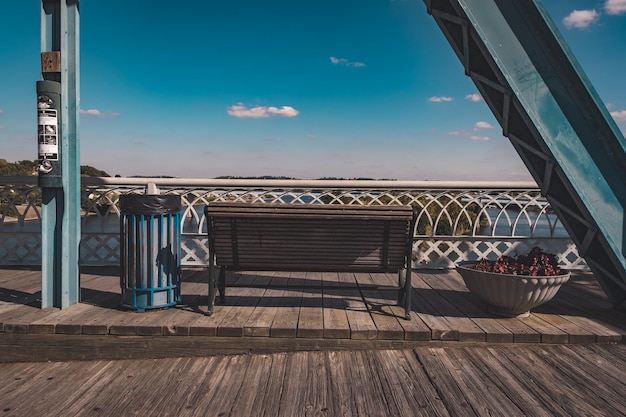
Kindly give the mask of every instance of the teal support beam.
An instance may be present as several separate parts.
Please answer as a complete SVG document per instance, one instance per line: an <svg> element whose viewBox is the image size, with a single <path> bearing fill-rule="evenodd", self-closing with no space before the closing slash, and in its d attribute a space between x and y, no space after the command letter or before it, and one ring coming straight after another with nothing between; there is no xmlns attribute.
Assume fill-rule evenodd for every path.
<svg viewBox="0 0 626 417"><path fill-rule="evenodd" d="M39 184L42 188L42 308L65 308L80 301L80 278L79 249L81 232L80 223L80 162L79 129L80 90L79 51L79 0L41 0L41 47L42 81L37 83L38 105L39 171Z"/></svg>
<svg viewBox="0 0 626 417"><path fill-rule="evenodd" d="M562 222L615 307L626 308L626 141L539 0L527 1L495 0L425 0L428 13L432 15L460 60L467 76L471 78L502 127L504 135L509 139Z"/></svg>

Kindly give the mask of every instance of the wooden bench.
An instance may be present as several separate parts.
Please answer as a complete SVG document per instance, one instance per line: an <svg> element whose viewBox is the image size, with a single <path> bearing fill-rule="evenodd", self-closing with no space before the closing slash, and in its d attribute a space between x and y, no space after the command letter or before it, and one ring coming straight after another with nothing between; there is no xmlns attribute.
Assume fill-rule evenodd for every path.
<svg viewBox="0 0 626 417"><path fill-rule="evenodd" d="M405 309L405 319L410 320L411 300L411 256L416 213L410 206L358 206L340 205L213 202L205 207L209 246L209 288L208 315L213 314L217 289L223 303L225 294L225 269L243 271L307 271L330 272L398 272L398 286L377 286L372 288L398 291L398 301ZM347 288L357 289L365 287L355 284ZM219 266L219 278L215 277Z"/></svg>

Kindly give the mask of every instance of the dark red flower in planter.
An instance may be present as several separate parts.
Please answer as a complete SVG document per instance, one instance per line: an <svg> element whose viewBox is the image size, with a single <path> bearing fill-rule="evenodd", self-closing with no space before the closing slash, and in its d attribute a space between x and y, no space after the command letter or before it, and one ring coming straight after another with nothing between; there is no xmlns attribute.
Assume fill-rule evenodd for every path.
<svg viewBox="0 0 626 417"><path fill-rule="evenodd" d="M507 274L511 274L531 276L554 276L564 274L559 266L555 255L543 252L540 247L533 247L527 255L518 255L516 258L504 255L493 261L485 260L481 260L476 263L473 268L480 271Z"/></svg>

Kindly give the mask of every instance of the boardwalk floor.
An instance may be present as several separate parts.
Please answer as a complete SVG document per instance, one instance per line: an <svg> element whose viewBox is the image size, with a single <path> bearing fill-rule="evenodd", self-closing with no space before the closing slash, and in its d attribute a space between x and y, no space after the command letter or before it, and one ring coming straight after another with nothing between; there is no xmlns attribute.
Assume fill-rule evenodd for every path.
<svg viewBox="0 0 626 417"><path fill-rule="evenodd" d="M528 345L435 347L389 350L301 352L141 360L0 364L0 408L3 416L246 416L292 417L307 416L508 416L626 416L626 384L623 365L626 361L626 344L562 345L532 344Z"/></svg>
<svg viewBox="0 0 626 417"><path fill-rule="evenodd" d="M466 289L460 276L454 271L419 270L414 273L412 320L403 320L403 309L395 305L395 294L368 290L349 291L336 288L341 283L393 282L396 278L390 275L352 274L234 273L229 281L249 284L282 283L286 289L230 288L225 304L217 306L213 316L205 316L207 296L206 269L185 269L182 286L183 302L177 307L139 313L121 308L119 276L116 268L84 270L81 277L82 302L65 309L41 309L41 276L39 271L8 269L0 270L0 362L66 360L156 358L254 352L267 353L278 351L407 348L426 343L451 343L514 344L519 343L574 344L623 343L626 335L626 313L612 308L605 295L590 273L575 272L553 300L536 309L526 318L499 318L491 315L480 301ZM293 288L311 282L322 285L318 287Z"/></svg>
<svg viewBox="0 0 626 417"><path fill-rule="evenodd" d="M85 269L82 275L82 302L65 309L41 309L41 272L24 269L0 269L0 408L2 416L272 416L626 416L626 379L626 313L613 309L591 274L576 272L552 301L536 309L527 319L493 317L482 303L468 292L455 271L415 271L412 320L406 322L388 294L371 291L346 292L335 287L344 281L369 284L373 280L393 280L390 276L326 274L314 275L250 273L233 275L230 280L242 283L284 283L287 289L234 288L212 317L203 316L207 298L206 270L185 269L182 289L183 303L177 307L140 313L120 308L119 277L115 269ZM315 279L322 289L288 287Z"/></svg>

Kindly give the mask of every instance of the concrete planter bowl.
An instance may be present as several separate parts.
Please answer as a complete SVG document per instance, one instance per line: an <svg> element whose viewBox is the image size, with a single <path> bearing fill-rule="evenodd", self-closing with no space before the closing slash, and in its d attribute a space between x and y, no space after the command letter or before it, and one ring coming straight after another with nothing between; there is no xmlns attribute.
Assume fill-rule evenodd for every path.
<svg viewBox="0 0 626 417"><path fill-rule="evenodd" d="M507 317L528 317L532 309L551 300L557 293L562 285L570 279L570 272L554 276L530 276L479 271L471 268L474 263L465 263L457 266L457 270L462 277L468 289L477 296L489 306L489 312L496 315Z"/></svg>

